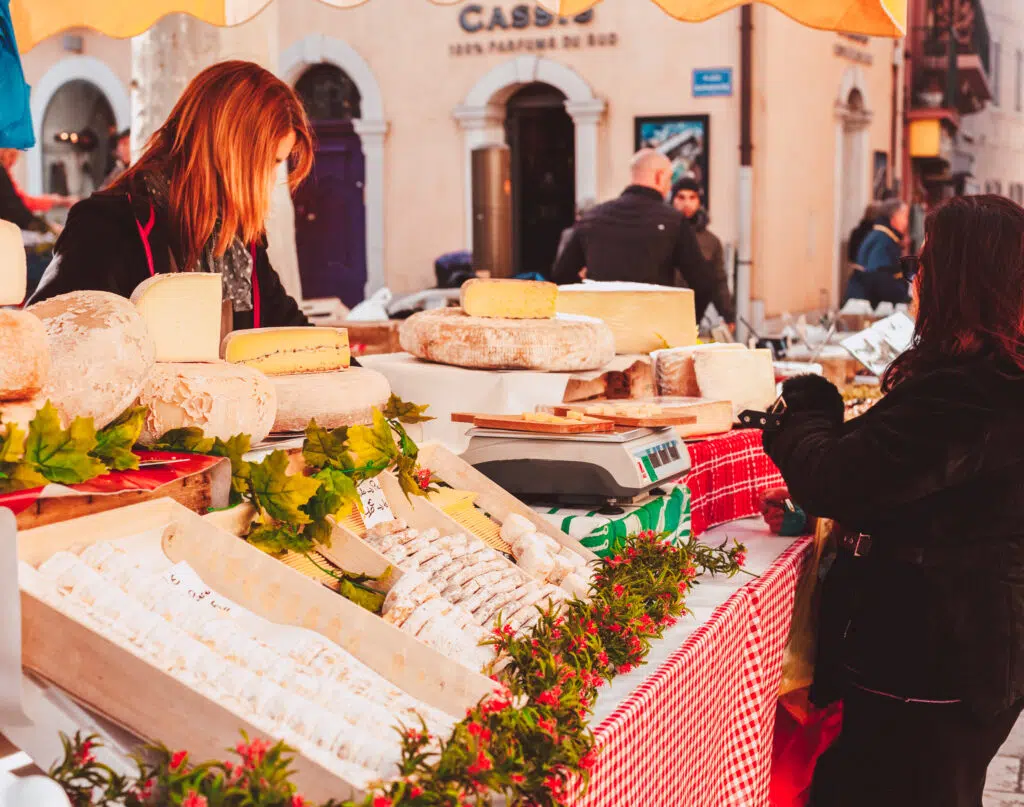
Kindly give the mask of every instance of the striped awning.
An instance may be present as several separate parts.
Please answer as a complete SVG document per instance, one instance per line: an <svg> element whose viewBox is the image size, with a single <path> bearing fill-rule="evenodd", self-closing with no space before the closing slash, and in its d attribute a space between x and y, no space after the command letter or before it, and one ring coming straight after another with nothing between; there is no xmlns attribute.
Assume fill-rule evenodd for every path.
<svg viewBox="0 0 1024 807"><path fill-rule="evenodd" d="M11 11L19 49L23 53L49 37L69 29L86 27L116 38L130 37L143 32L166 14L183 12L215 25L228 26L244 22L257 14L271 0L11 0ZM758 0L774 7L801 23L810 27L876 36L902 37L906 29L907 0ZM677 19L693 22L705 20L743 4L747 0L650 0ZM540 4L552 12L567 16L577 14L596 5L601 0L539 0ZM320 0L337 8L351 8L371 0ZM464 0L430 0L441 5L454 5Z"/></svg>

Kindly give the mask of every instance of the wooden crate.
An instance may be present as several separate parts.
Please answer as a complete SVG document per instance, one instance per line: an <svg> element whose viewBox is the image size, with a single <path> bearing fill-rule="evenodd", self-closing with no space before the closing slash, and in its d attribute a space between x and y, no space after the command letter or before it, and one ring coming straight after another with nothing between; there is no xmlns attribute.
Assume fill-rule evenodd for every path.
<svg viewBox="0 0 1024 807"><path fill-rule="evenodd" d="M35 567L57 551L82 548L94 543L138 536L144 541L158 541L171 562L187 561L211 589L272 622L311 629L333 641L411 695L458 718L492 688L492 681L451 661L368 612L235 537L167 498L22 532L18 538L18 557ZM23 665L69 693L72 697L143 739L163 742L172 747L187 747L195 758L215 758L237 742L239 729L265 739L272 739L232 711L195 690L73 618L22 591ZM318 801L358 796L356 788L301 754L295 760L296 782L307 797Z"/></svg>

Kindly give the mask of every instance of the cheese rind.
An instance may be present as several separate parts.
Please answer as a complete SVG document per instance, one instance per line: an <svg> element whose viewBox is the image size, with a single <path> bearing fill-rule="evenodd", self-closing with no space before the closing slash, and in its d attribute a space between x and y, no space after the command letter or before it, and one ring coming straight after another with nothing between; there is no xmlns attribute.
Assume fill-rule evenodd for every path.
<svg viewBox="0 0 1024 807"><path fill-rule="evenodd" d="M201 362L214 361L219 358L221 326L222 279L219 273L195 272L177 272L155 275L137 286L130 299L139 311L154 342L156 362Z"/></svg>
<svg viewBox="0 0 1024 807"><path fill-rule="evenodd" d="M154 362L154 344L137 309L125 297L102 291L76 291L36 303L27 309L41 320L47 332L51 361L51 371L41 394L44 399L49 399L60 412L66 423L77 417L92 417L97 428L103 428L135 401Z"/></svg>
<svg viewBox="0 0 1024 807"><path fill-rule="evenodd" d="M193 426L201 428L207 437L219 437L225 440L237 434L249 434L253 444L261 442L269 434L276 415L276 389L267 377L254 369L217 361L208 363L157 363L153 368L139 396L139 404L149 409L142 437L143 443L151 443L170 430Z"/></svg>
<svg viewBox="0 0 1024 807"><path fill-rule="evenodd" d="M694 357L694 368L698 384L704 397L719 400L732 401L734 417L747 408L764 412L776 399L776 386L772 352L768 349L721 350L697 352Z"/></svg>
<svg viewBox="0 0 1024 807"><path fill-rule="evenodd" d="M19 305L24 301L27 285L27 259L25 247L19 227L11 222L0 219L0 306Z"/></svg>
<svg viewBox="0 0 1024 807"><path fill-rule="evenodd" d="M592 318L578 317L560 317L549 320L505 320L470 316L459 309L440 309L414 314L403 323L400 333L401 348L421 359L468 368L530 370L546 372L570 372L598 369L613 360L615 348L612 332L604 323Z"/></svg>
<svg viewBox="0 0 1024 807"><path fill-rule="evenodd" d="M470 316L492 318L521 319L550 319L555 317L558 286L551 282L508 279L491 279L475 278L467 281L461 287L460 301L462 309Z"/></svg>
<svg viewBox="0 0 1024 807"><path fill-rule="evenodd" d="M26 311L0 310L0 401L15 401L30 398L40 391L47 379L50 369L50 357L46 329L37 317Z"/></svg>
<svg viewBox="0 0 1024 807"><path fill-rule="evenodd" d="M648 353L663 348L693 345L697 340L697 325L693 290L634 283L593 282L560 287L557 300L557 312L595 317L607 323L614 335L616 354Z"/></svg>
<svg viewBox="0 0 1024 807"><path fill-rule="evenodd" d="M746 347L739 343L713 343L660 350L653 353L658 393L663 396L701 397L701 395L694 368L694 356L699 352L714 350L742 350Z"/></svg>
<svg viewBox="0 0 1024 807"><path fill-rule="evenodd" d="M372 423L372 409L382 407L390 397L391 389L387 379L380 373L364 368L353 368L348 370L326 373L282 375L269 377L277 392L277 416L273 425L273 432L292 432L305 430L310 420L315 418L319 426L330 429L358 424Z"/></svg>
<svg viewBox="0 0 1024 807"><path fill-rule="evenodd" d="M350 364L350 350L348 332L343 328L317 327L279 327L237 331L228 334L223 341L222 354L226 361L248 366L270 375L331 372L348 368Z"/></svg>

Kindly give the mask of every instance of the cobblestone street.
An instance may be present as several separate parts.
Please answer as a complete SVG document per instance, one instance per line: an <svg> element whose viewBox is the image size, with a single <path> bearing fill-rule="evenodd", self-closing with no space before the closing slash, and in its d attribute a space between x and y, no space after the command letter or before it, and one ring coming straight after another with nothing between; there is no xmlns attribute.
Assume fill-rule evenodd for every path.
<svg viewBox="0 0 1024 807"><path fill-rule="evenodd" d="M1024 807L1024 749L1024 718L1015 727L1008 740L989 768L986 789L984 807Z"/></svg>

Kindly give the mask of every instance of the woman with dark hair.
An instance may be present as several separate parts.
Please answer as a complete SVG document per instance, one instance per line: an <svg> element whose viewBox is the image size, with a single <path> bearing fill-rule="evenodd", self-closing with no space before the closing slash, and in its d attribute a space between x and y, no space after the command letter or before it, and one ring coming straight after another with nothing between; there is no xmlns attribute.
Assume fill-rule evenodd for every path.
<svg viewBox="0 0 1024 807"><path fill-rule="evenodd" d="M811 513L842 524L838 556L825 581L813 698L818 705L844 699L843 735L818 764L812 801L814 807L885 806L980 807L987 768L1022 711L1024 678L1024 209L1001 196L955 197L930 215L914 287L917 316L913 345L890 366L883 379L884 398L862 416L844 423L844 404L837 388L819 376L802 376L783 383L785 411L779 428L764 433L765 448L782 472L794 500Z"/></svg>

